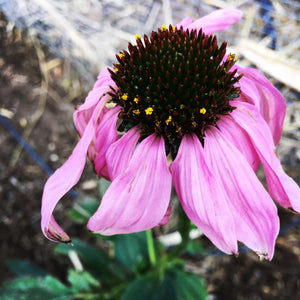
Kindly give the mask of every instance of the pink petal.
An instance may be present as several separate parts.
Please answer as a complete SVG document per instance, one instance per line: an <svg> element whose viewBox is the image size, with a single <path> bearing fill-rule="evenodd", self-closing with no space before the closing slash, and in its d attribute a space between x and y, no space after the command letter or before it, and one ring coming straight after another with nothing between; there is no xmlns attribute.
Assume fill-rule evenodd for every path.
<svg viewBox="0 0 300 300"><path fill-rule="evenodd" d="M279 230L279 220L276 207L273 201L260 182L247 161L237 148L226 139L223 133L227 130L221 122L220 126L222 133L215 127L211 127L205 131L205 144L204 148L206 160L213 174L219 182L221 188L227 196L227 203L230 210L230 214L235 224L237 239L256 252L261 256L270 260L274 252L275 241Z"/></svg>
<svg viewBox="0 0 300 300"><path fill-rule="evenodd" d="M86 98L84 103L77 108L73 115L74 123L80 135L81 136L89 120L93 113L95 107L101 98L105 97L109 97L109 95L104 95L111 90L111 87L116 87L115 83L111 78L108 69L110 68L105 68L98 76L98 78L94 85L93 89L91 90Z"/></svg>
<svg viewBox="0 0 300 300"><path fill-rule="evenodd" d="M202 146L197 136L194 134L190 135L185 135L182 140L176 158L170 166L173 181L178 197L185 212L191 220L216 246L224 252L229 254L238 252L234 222L231 212L222 191L219 187L218 183L215 179L214 174L210 172L205 160Z"/></svg>
<svg viewBox="0 0 300 300"><path fill-rule="evenodd" d="M245 131L236 124L233 119L228 116L222 116L221 120L217 124L221 131L223 136L241 152L252 168L255 172L257 170L260 162L256 151L251 142L251 140Z"/></svg>
<svg viewBox="0 0 300 300"><path fill-rule="evenodd" d="M98 98L99 96L98 91L95 90L89 93L90 96L92 92L98 94L94 98L94 99L90 101L88 100L75 111L73 116L75 125L78 132L80 136L82 136L88 123L91 118L96 107L100 100L98 99L102 99L102 101L107 101L112 98L108 95ZM90 160L93 161L97 154L97 153L94 142L95 138L95 135L88 149L88 155ZM95 127L97 127L100 121L106 113L109 110L105 107L104 106L99 116L95 125ZM90 105L87 108L87 104L92 104ZM87 99L90 97L88 95Z"/></svg>
<svg viewBox="0 0 300 300"><path fill-rule="evenodd" d="M52 215L54 209L57 203L78 181L82 173L84 166L85 166L87 150L93 138L95 130L95 124L100 113L107 101L100 101L97 105L93 112L93 114L89 121L81 138L74 149L72 154L68 159L47 181L44 188L42 200L42 209L41 216L42 214L41 226L45 236L54 241L64 241L68 239L67 235L59 226L55 221Z"/></svg>
<svg viewBox="0 0 300 300"><path fill-rule="evenodd" d="M171 205L169 204L168 208L162 220L160 221L158 225L161 226L167 224L169 220L169 218L172 213Z"/></svg>
<svg viewBox="0 0 300 300"><path fill-rule="evenodd" d="M218 31L222 31L227 29L233 24L239 21L242 17L242 13L240 10L234 9L218 9L220 10L216 10L209 14L184 27L184 29L195 29L198 31L202 28L203 32L208 35L212 34Z"/></svg>
<svg viewBox="0 0 300 300"><path fill-rule="evenodd" d="M81 137L87 125L87 124L92 116L96 106L100 100L100 99L104 98L107 99L112 98L108 95L104 96L104 95L107 91L106 87L100 87L91 91L90 91L86 99L84 104L83 104L77 108L76 109L73 115L74 125L75 123L76 128L80 135Z"/></svg>
<svg viewBox="0 0 300 300"><path fill-rule="evenodd" d="M279 141L282 134L283 123L286 111L286 107L284 99L278 90L268 81L266 77L257 70L252 68L245 68L237 67L239 73L244 75L239 81L239 82L243 96L247 99L251 99L249 102L255 105L269 126L271 130L273 137L275 145L277 145Z"/></svg>
<svg viewBox="0 0 300 300"><path fill-rule="evenodd" d="M53 241L58 242L67 243L71 243L71 239L70 238L61 228L57 223L54 218L52 214L51 216L49 224L48 222L48 227L45 227L44 233L46 237Z"/></svg>
<svg viewBox="0 0 300 300"><path fill-rule="evenodd" d="M252 105L234 100L234 104L237 108L231 114L234 119L248 134L257 152L264 167L268 189L271 197L281 205L286 208L292 209L300 213L300 191L299 187L288 175L284 173L279 160L276 154L275 147L270 130L268 126L256 108Z"/></svg>
<svg viewBox="0 0 300 300"><path fill-rule="evenodd" d="M167 210L170 198L172 180L167 165L164 140L162 137L153 134L141 142L137 147L133 155L127 170L119 175L115 178L105 194L97 211L89 220L88 227L92 231L106 235L109 235L142 231L158 225L163 218Z"/></svg>
<svg viewBox="0 0 300 300"><path fill-rule="evenodd" d="M123 136L118 140L112 144L110 146L106 152L106 158L108 174L110 179L113 180L120 174L124 172L127 168L134 152L137 143L140 137L140 129L136 126L131 129Z"/></svg>
<svg viewBox="0 0 300 300"><path fill-rule="evenodd" d="M94 166L97 173L99 177L103 177L110 180L107 170L106 160L105 155L107 150L111 145L113 143L118 139L118 135L116 126L118 115L120 110L120 106L116 106L109 110L103 117L98 125L96 130L94 142L96 151L96 156L94 160Z"/></svg>
<svg viewBox="0 0 300 300"><path fill-rule="evenodd" d="M102 99L110 99L111 97L106 93L111 90L111 86L116 87L114 81L110 77L110 73L106 67L99 75L97 80L93 88L89 93L83 104L77 108L73 115L74 124L81 137L89 121L98 102ZM95 146L93 141L88 150L88 155L91 161L96 155L96 151ZM107 111L107 107L104 107L99 118L97 118L99 124L99 122Z"/></svg>
<svg viewBox="0 0 300 300"><path fill-rule="evenodd" d="M104 69L100 72L100 73L97 78L97 80L94 85L93 89L97 87L104 86L108 88L106 89L111 89L108 87L112 86L115 87L115 82L112 80L110 72L108 71L109 69L112 70L112 68L108 67Z"/></svg>

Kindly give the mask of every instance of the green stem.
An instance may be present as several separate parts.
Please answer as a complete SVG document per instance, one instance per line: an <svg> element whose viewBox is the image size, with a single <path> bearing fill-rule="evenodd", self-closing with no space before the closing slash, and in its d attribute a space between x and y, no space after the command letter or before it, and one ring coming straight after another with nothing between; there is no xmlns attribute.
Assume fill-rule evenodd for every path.
<svg viewBox="0 0 300 300"><path fill-rule="evenodd" d="M154 245L154 242L151 229L147 229L149 230L146 230L146 234L147 244L148 251L150 263L152 267L156 266L156 257Z"/></svg>
<svg viewBox="0 0 300 300"><path fill-rule="evenodd" d="M180 244L178 245L170 252L169 257L172 258L177 256L181 254L186 248L190 239L189 240L189 235L191 224L189 219L186 215L182 208L180 206L179 211L179 216L178 229L182 239Z"/></svg>

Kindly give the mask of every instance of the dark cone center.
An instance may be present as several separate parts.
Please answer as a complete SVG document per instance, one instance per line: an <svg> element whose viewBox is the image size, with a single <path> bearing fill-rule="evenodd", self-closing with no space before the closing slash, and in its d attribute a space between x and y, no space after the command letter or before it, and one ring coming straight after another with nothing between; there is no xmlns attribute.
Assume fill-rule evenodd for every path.
<svg viewBox="0 0 300 300"><path fill-rule="evenodd" d="M178 29L170 25L169 28L164 27L156 32L152 32L150 39L144 34L143 41L137 36L136 45L128 44L128 51L124 51L117 56L118 63L114 64L114 71L111 71L111 76L117 86L110 94L113 101L122 107L119 117L122 121L120 130L126 130L140 123L142 136L146 137L154 132L161 135L165 138L167 150L176 155L181 140L184 134L194 132L203 142L206 125L215 125L222 115L226 115L234 109L228 102L239 96L240 89L234 85L240 78L233 69L234 61L234 56L230 54L225 61L226 45L225 41L219 47L216 37L212 35L205 35L202 31Z"/></svg>

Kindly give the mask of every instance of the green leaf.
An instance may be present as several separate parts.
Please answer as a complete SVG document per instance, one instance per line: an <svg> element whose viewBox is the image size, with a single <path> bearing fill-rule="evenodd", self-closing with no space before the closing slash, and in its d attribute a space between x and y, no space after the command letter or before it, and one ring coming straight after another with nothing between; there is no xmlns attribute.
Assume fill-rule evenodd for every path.
<svg viewBox="0 0 300 300"><path fill-rule="evenodd" d="M110 186L111 182L103 178L101 178L98 182L98 189L101 199L108 188Z"/></svg>
<svg viewBox="0 0 300 300"><path fill-rule="evenodd" d="M168 277L166 277L161 280L159 278L152 275L147 275L133 281L127 288L121 298L121 300L141 300L139 299L148 300L175 300L176 296L174 282Z"/></svg>
<svg viewBox="0 0 300 300"><path fill-rule="evenodd" d="M68 253L72 250L76 252L84 264L87 270L89 270L95 276L100 278L103 284L113 285L117 281L122 281L127 279L131 274L124 266L110 258L106 252L102 250L93 247L77 239L73 240L74 245L60 244L56 246L55 251L57 253L68 255Z"/></svg>
<svg viewBox="0 0 300 300"><path fill-rule="evenodd" d="M203 300L207 299L207 295L204 283L202 279L198 276L194 274L183 272L185 271L177 270L172 270L168 271L168 273L173 278L175 287L176 287L176 299L181 300L181 299L190 300Z"/></svg>
<svg viewBox="0 0 300 300"><path fill-rule="evenodd" d="M15 275L20 276L28 276L39 277L37 276L43 277L47 275L47 271L27 261L19 259L6 259L5 262L8 267Z"/></svg>
<svg viewBox="0 0 300 300"><path fill-rule="evenodd" d="M41 300L41 296L43 300L69 300L73 299L73 295L72 291L61 283L53 277L47 276L45 279L39 278L26 277L18 278L12 281L5 282L2 289L0 289L1 300L11 300L15 299L22 300ZM52 282L53 285L47 285ZM59 289L57 289L58 285L58 281L59 283ZM56 284L53 284L56 280Z"/></svg>
<svg viewBox="0 0 300 300"><path fill-rule="evenodd" d="M44 280L44 282L48 289L50 289L60 294L60 293L65 294L70 293L71 289L70 288L66 286L57 279L51 276L46 276Z"/></svg>
<svg viewBox="0 0 300 300"><path fill-rule="evenodd" d="M158 277L152 274L148 274L136 279L130 283L121 298L121 300L162 300L203 300L207 299L207 295L204 284L201 278L194 274L183 272L179 266L179 268L175 266L166 270L162 277Z"/></svg>
<svg viewBox="0 0 300 300"><path fill-rule="evenodd" d="M135 272L140 268L145 268L148 263L148 254L146 236L145 232L140 232L138 233L129 234L123 235L117 235L115 238L115 256L117 260L130 269Z"/></svg>
<svg viewBox="0 0 300 300"><path fill-rule="evenodd" d="M68 280L70 283L74 291L79 292L87 292L92 291L93 287L98 287L101 285L100 284L91 274L86 271L80 272L78 272L74 270L69 270L68 276Z"/></svg>
<svg viewBox="0 0 300 300"><path fill-rule="evenodd" d="M82 223L87 223L90 218L96 211L99 205L100 201L97 199L93 197L88 196L84 196L79 199L75 204L73 208L67 214L71 217L70 218L77 222Z"/></svg>
<svg viewBox="0 0 300 300"><path fill-rule="evenodd" d="M192 240L188 242L186 249L187 252L193 254L193 255L197 255L198 253L198 255L203 254L206 252L205 248L203 247L199 241L195 240Z"/></svg>
<svg viewBox="0 0 300 300"><path fill-rule="evenodd" d="M25 277L21 277L23 278L18 278L12 281L9 281L4 283L4 287L7 289L14 289L22 291L25 291L32 288L43 286L43 280L39 278Z"/></svg>

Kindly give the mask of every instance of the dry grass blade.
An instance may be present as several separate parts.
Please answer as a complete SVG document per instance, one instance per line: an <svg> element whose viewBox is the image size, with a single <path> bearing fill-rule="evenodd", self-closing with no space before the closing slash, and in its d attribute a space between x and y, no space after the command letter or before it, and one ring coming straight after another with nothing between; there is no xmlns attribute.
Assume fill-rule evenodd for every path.
<svg viewBox="0 0 300 300"><path fill-rule="evenodd" d="M239 46L238 44L238 49L245 58L255 65L260 69L279 81L296 90L300 93L300 64L296 62L289 59L277 51L272 50L254 41L248 40L241 40Z"/></svg>

